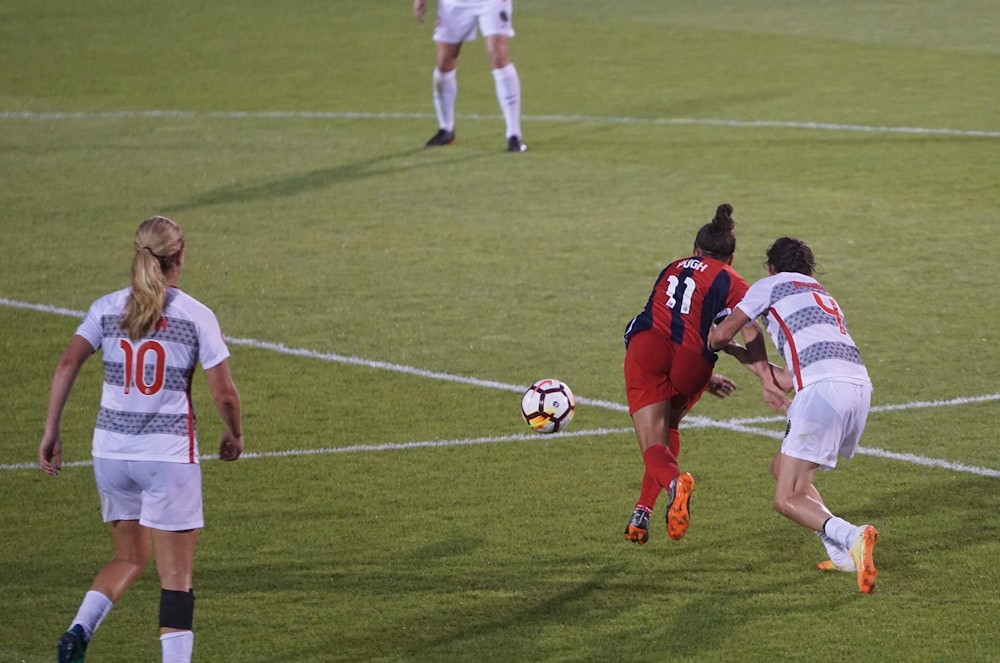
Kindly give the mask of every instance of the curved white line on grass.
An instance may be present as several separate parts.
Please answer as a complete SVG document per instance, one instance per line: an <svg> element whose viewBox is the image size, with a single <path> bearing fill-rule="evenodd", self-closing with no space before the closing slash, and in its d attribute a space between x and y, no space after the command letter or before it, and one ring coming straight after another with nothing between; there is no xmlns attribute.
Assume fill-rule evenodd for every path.
<svg viewBox="0 0 1000 663"><path fill-rule="evenodd" d="M1000 400L1000 393L986 395L929 401L918 401L900 404L890 404L871 407L871 413L885 412L902 411L912 409L933 408L994 401ZM749 418L726 420L730 423L736 425L785 422L784 416L766 416Z"/></svg>
<svg viewBox="0 0 1000 663"><path fill-rule="evenodd" d="M265 458L299 457L304 456L393 451L529 441L546 441L579 437L600 436L615 434L632 434L633 428L619 428L613 429L600 428L544 435L536 434L522 434L507 436L488 436L475 438L358 445L312 449L298 449L268 452L248 452L241 457L246 460ZM991 478L1000 478L1000 471L988 468L920 456L913 454L891 452L876 448L858 447L857 454L903 461L927 467L939 468ZM721 427L740 432L777 439L781 439L782 433L744 426L718 426L719 422L703 419L694 423L694 427ZM0 464L0 471L19 470L38 470L38 463L18 463L14 464ZM87 467L92 465L92 461L75 461L64 463L63 468ZM216 456L204 454L199 457L203 461L217 460Z"/></svg>
<svg viewBox="0 0 1000 663"><path fill-rule="evenodd" d="M957 136L991 138L1000 138L1000 131L861 125L832 123L765 120L734 120L703 118L655 118L569 115L541 115L537 116L523 116L521 120L538 122L676 125L693 125L738 128L767 128L851 132ZM53 112L0 112L0 120L70 120L152 118L187 119L200 117L230 119L348 119L393 119L418 120L436 119L433 115L425 113L324 112L316 111L211 111L207 112L164 110L141 111ZM501 116L476 114L458 115L461 120L497 121Z"/></svg>
<svg viewBox="0 0 1000 663"><path fill-rule="evenodd" d="M855 454L903 461L927 467L935 467L992 478L1000 478L1000 470L921 456L914 454L892 452L877 448L858 446ZM780 440L785 436L783 432L759 428L738 423L737 420L721 421L705 420L700 426L719 428L727 430ZM995 394L990 397L963 399L955 399L951 401L937 401L912 404L927 407L933 407L944 405L960 404L982 400L997 400L1000 394ZM888 406L883 410L899 410L912 408L899 406Z"/></svg>
<svg viewBox="0 0 1000 663"><path fill-rule="evenodd" d="M69 317L84 318L87 314L81 311L46 305L28 303L4 298L0 298L0 304L12 308L27 310L32 310L38 312L49 313Z"/></svg>
<svg viewBox="0 0 1000 663"><path fill-rule="evenodd" d="M331 353L324 353L302 348L293 348L280 344L251 339L227 338L227 343L289 355L391 371L435 379L520 393L526 386L484 380L390 363ZM453 446L538 439L538 434L524 434L515 436L474 438L466 440L445 440L374 445L360 445L349 447L246 454L246 458L336 453L359 451L382 451L412 448ZM783 436L781 432L756 427L750 424L783 422L783 417L762 417L747 419L715 420L698 416L689 416L684 421L684 428L711 427L781 440ZM940 467L984 476L1000 478L1000 471L909 454L901 454L873 448L859 447L856 453L906 461L929 467ZM1000 400L999 394L879 406L872 408L872 412L895 411L919 408L939 407ZM86 315L83 311L0 298L0 305L21 309L81 318ZM617 429L598 429L557 433L544 437L551 439L632 432L631 428ZM618 411L627 411L627 406L614 402L577 397L577 403ZM20 463L0 466L0 470L35 469L36 463ZM65 468L89 464L88 460L64 464ZM202 455L206 460L214 457Z"/></svg>
<svg viewBox="0 0 1000 663"><path fill-rule="evenodd" d="M876 126L830 123L762 120L750 121L698 118L655 118L571 116L550 115L530 118L537 121L608 123L623 124L692 125L713 126L737 128L771 128L873 133L896 133L926 135L951 135L977 137L1000 138L1000 131L963 130L943 128Z"/></svg>
<svg viewBox="0 0 1000 663"><path fill-rule="evenodd" d="M428 370L387 362L371 360L332 353L324 353L302 348L292 348L279 343L266 342L253 339L231 338L227 337L227 343L234 345L268 350L282 354L385 370L427 378L520 393L524 392L530 384L517 385ZM627 406L607 401L577 397L577 403L619 411L627 411Z"/></svg>
<svg viewBox="0 0 1000 663"><path fill-rule="evenodd" d="M476 445L528 441L542 441L591 436L632 433L633 428L620 428L616 429L599 428L548 434L529 433L506 436L487 436L475 438L444 440L420 441L401 443L386 443L374 445L356 445L345 447L252 453L244 455L248 458L257 458L325 454L406 450L410 449Z"/></svg>
<svg viewBox="0 0 1000 663"><path fill-rule="evenodd" d="M475 438L407 442L401 443L387 443L368 445L355 445L344 447L330 447L314 449L299 449L268 452L248 452L243 454L241 459L273 458L339 454L345 453L396 451L412 449L478 445L526 441L544 441L591 436L633 433L633 428L620 428L614 429L599 428L548 434L529 433L506 436L487 436ZM0 464L0 470L35 470L39 467L37 463ZM63 468L92 466L92 461L75 461L62 464ZM199 459L203 461L218 460L217 456L209 454L200 454Z"/></svg>
<svg viewBox="0 0 1000 663"><path fill-rule="evenodd" d="M936 467L993 478L1000 478L1000 471L989 468L968 465L960 463L930 458L908 453L897 453L875 448L858 447L857 452L859 454L904 461L928 467Z"/></svg>

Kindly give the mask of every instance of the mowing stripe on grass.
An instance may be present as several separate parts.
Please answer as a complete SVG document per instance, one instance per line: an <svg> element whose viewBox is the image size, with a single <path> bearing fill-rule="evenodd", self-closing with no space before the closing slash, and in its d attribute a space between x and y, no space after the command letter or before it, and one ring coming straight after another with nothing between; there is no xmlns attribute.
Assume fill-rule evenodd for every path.
<svg viewBox="0 0 1000 663"><path fill-rule="evenodd" d="M517 385L462 376L351 356L321 352L253 339L227 338L229 344L334 363L340 363L413 375L421 377L519 393L523 392L527 385ZM256 458L356 452L386 451L419 448L469 445L530 440L539 440L539 434L522 434L512 436L471 438L460 440L419 441L305 450L289 450L277 452L249 452L243 457ZM684 428L710 427L777 439L784 437L781 432L759 427L753 424L776 423L785 421L783 417L759 417L747 419L715 420L698 416L689 416L684 421ZM1000 471L991 469L909 454L902 454L875 448L858 447L857 453L996 478L1000 478ZM879 406L872 408L872 412L898 411L910 409L934 408L1000 400L1000 393L987 395ZM84 312L58 307L0 298L0 305L21 309L78 318L86 317ZM631 428L607 429L603 428L550 434L545 439L631 433ZM578 397L577 403L627 413L627 406L608 401ZM17 463L13 464L0 464L0 470L36 469L36 463ZM90 465L90 460L64 464L69 467ZM203 459L211 459L215 456L201 455Z"/></svg>
<svg viewBox="0 0 1000 663"><path fill-rule="evenodd" d="M760 120L736 120L701 118L657 118L563 115L522 116L523 121L533 122L628 124L639 125L692 125L745 128L793 129L823 131L959 136L989 138L1000 138L1000 131L861 125L832 123ZM140 111L54 112L10 111L0 113L0 120L72 120L150 118L186 119L197 118L247 119L278 119L371 120L437 120L434 115L423 113L277 111L248 112L242 111L213 111L207 112L168 110L148 110ZM494 122L503 118L495 115L468 114L456 116L461 120Z"/></svg>

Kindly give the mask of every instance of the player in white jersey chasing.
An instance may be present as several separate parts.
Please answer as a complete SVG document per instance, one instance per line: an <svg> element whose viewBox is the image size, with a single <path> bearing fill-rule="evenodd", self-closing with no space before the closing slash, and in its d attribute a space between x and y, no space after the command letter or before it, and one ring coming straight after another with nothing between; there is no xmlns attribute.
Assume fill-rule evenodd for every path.
<svg viewBox="0 0 1000 663"><path fill-rule="evenodd" d="M190 400L191 378L200 362L224 427L218 455L223 460L237 460L243 452L241 402L226 361L229 353L213 311L176 287L184 261L184 237L179 225L166 217L153 217L142 222L135 233L131 287L107 295L95 301L61 357L52 380L44 433L37 452L42 471L57 476L62 463L61 416L76 377L85 361L99 349L103 353L104 383L92 444L94 471L104 521L108 523L115 555L96 575L67 632L60 638L57 648L59 663L83 662L88 643L110 610L141 573L154 551L160 582L159 626L163 662L188 663L193 651L193 562L198 532L203 526L202 487L194 414Z"/></svg>
<svg viewBox="0 0 1000 663"><path fill-rule="evenodd" d="M436 43L436 64L433 74L433 99L440 130L426 144L427 148L448 145L455 141L455 103L457 95L456 66L463 42L476 40L477 29L483 34L494 81L496 94L506 125L507 151L512 152L524 152L528 147L523 143L520 123L521 109L521 88L518 73L509 56L509 41L515 34L512 25L512 0L439 0L433 39ZM413 13L418 22L423 23L427 8L427 0L413 0Z"/></svg>
<svg viewBox="0 0 1000 663"><path fill-rule="evenodd" d="M817 469L834 469L839 457L852 458L862 434L869 411L872 386L861 356L847 329L841 306L812 275L816 264L811 249L804 241L784 236L769 246L766 266L769 276L753 284L729 316L710 331L707 345L713 352L725 346L744 327L760 316L777 349L784 357L786 368L772 371L773 380L786 392L797 392L787 412L787 432L770 468L776 482L774 507L780 514L818 533L830 557L818 568L856 573L859 591L869 593L874 589L876 573L872 555L879 534L872 525L856 526L830 512L812 482Z"/></svg>

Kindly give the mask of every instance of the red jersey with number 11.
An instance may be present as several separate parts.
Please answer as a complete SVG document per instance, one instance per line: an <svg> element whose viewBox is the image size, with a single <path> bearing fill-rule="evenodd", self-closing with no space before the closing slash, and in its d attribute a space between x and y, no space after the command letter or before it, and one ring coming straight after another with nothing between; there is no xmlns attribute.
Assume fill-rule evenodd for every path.
<svg viewBox="0 0 1000 663"><path fill-rule="evenodd" d="M704 256L695 256L672 262L660 273L643 311L629 322L625 332L625 345L635 333L651 329L685 350L701 354L712 366L718 355L707 350L707 336L713 322L729 314L749 288L748 283L726 262Z"/></svg>

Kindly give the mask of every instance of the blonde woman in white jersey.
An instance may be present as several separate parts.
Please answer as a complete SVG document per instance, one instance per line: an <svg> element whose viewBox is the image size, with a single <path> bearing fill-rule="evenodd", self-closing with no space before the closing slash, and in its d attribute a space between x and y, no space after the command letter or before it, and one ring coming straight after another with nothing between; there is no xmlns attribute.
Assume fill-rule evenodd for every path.
<svg viewBox="0 0 1000 663"><path fill-rule="evenodd" d="M166 217L153 217L142 222L135 233L131 287L104 296L93 303L57 365L51 386L45 429L38 451L42 471L57 476L61 465L60 418L75 379L84 362L99 349L103 353L104 379L101 402L92 442L94 470L104 521L108 523L115 551L113 559L97 573L68 630L57 645L59 663L81 662L94 632L151 558L154 548L161 589L159 620L163 662L190 662L193 648L193 561L198 533L203 524L201 477L194 416L190 400L191 378L200 362L224 428L219 450L221 460L235 461L244 450L240 398L226 361L229 354L213 311L176 287L184 261L184 237L179 225Z"/></svg>
<svg viewBox="0 0 1000 663"><path fill-rule="evenodd" d="M776 481L774 507L779 513L819 534L830 557L818 568L856 573L860 592L871 593L877 574L872 555L879 534L872 525L855 525L833 515L812 483L817 469L834 469L839 457L852 458L862 434L869 411L872 385L857 347L850 336L840 305L812 275L816 264L811 249L804 241L784 236L769 246L766 265L769 276L753 284L730 315L710 331L708 345L713 351L726 345L742 328L760 316L775 345L784 358L786 368L771 371L773 379L784 390L797 392L787 412L787 430L781 448L770 466Z"/></svg>
<svg viewBox="0 0 1000 663"><path fill-rule="evenodd" d="M434 104L440 130L426 142L426 147L447 146L455 141L455 104L458 90L456 73L457 63L463 43L476 39L477 30L483 34L497 97L506 125L507 152L524 152L528 147L523 143L520 123L521 111L521 88L518 72L510 59L509 41L515 35L512 25L513 0L439 0L433 38L436 44L436 65L432 76ZM413 12L418 23L423 23L427 9L427 0L413 0Z"/></svg>

